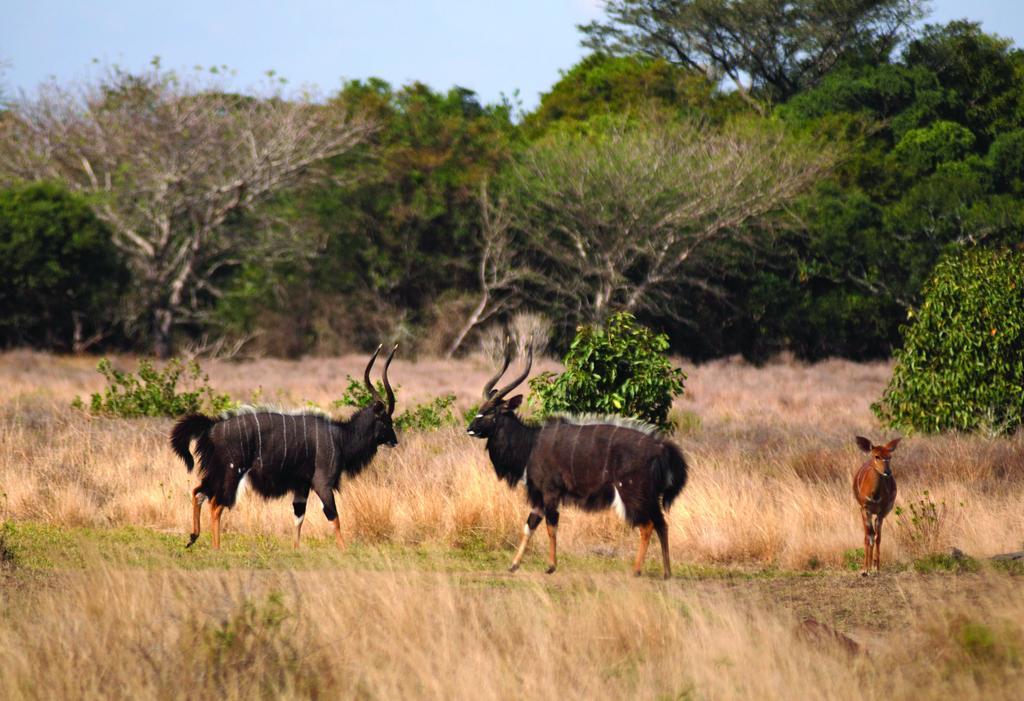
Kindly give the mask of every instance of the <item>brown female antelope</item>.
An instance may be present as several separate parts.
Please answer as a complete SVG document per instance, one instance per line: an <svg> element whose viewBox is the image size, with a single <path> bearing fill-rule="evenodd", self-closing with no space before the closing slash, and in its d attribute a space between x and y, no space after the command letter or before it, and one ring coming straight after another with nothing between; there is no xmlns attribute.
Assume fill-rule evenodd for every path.
<svg viewBox="0 0 1024 701"><path fill-rule="evenodd" d="M865 562L862 574L867 575L873 562L876 572L880 566L880 551L882 524L884 519L893 508L897 491L896 483L890 467L891 454L901 440L897 438L882 446L873 446L867 438L858 435L855 440L862 451L870 453L870 459L862 465L854 476L853 485L854 495L860 505L865 536L864 537Z"/></svg>
<svg viewBox="0 0 1024 701"><path fill-rule="evenodd" d="M560 504L567 502L589 511L613 508L621 518L640 529L640 543L633 570L639 576L652 533L656 531L662 548L664 578L671 576L667 525L661 508L668 509L687 481L687 465L679 448L650 425L613 416L557 417L538 425L525 424L514 414L523 399L519 394L505 401L504 397L528 376L532 362L532 348L524 372L500 391L491 389L511 363L511 347L507 348L503 368L483 387L484 402L468 428L469 435L487 440L486 446L496 474L511 487L524 482L531 509L510 572L518 569L530 539L544 517L549 537L549 575L557 566L556 537Z"/></svg>
<svg viewBox="0 0 1024 701"><path fill-rule="evenodd" d="M364 372L364 382L374 401L344 422L334 421L325 416L308 412L295 414L249 409L214 418L198 414L185 416L176 423L171 434L171 445L191 473L195 463L188 447L194 438L200 463L200 484L192 491L193 526L187 548L199 537L201 506L208 499L210 503L213 549L220 547L220 520L223 509L232 507L247 485L264 499L292 494L296 528L294 546L298 547L308 494L312 489L321 500L326 518L332 523L338 547L344 546L333 492L338 489L342 473L354 477L371 461L380 445L398 445L391 418L395 407L395 397L388 379L388 368L397 349L397 344L384 364L383 380L387 401L383 399L370 381L370 371L381 349L377 347Z"/></svg>

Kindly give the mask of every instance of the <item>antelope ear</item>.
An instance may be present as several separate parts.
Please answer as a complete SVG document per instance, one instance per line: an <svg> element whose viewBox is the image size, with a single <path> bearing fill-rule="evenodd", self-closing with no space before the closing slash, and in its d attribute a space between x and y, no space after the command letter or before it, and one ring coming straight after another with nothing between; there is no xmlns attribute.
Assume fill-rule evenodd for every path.
<svg viewBox="0 0 1024 701"><path fill-rule="evenodd" d="M509 409L513 411L517 409L521 404L523 399L523 395L519 394L514 396L507 401L507 405Z"/></svg>
<svg viewBox="0 0 1024 701"><path fill-rule="evenodd" d="M885 448L888 453L894 450L900 442L902 438L896 438L886 444Z"/></svg>
<svg viewBox="0 0 1024 701"><path fill-rule="evenodd" d="M862 451L866 452L870 452L872 448L871 441L866 438L858 435L855 439L858 446Z"/></svg>

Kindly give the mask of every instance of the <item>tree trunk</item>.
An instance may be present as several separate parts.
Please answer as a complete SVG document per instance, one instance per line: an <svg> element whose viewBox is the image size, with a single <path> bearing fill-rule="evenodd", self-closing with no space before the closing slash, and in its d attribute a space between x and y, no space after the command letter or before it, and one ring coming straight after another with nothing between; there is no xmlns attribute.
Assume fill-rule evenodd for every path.
<svg viewBox="0 0 1024 701"><path fill-rule="evenodd" d="M73 326L72 352L76 354L83 354L95 344L104 339L107 334L102 325L93 335L88 338L84 337L84 315L80 312L72 312Z"/></svg>
<svg viewBox="0 0 1024 701"><path fill-rule="evenodd" d="M487 304L489 296L485 289L480 300L448 348L445 355L445 360L450 360L458 350L461 345L471 330L478 324Z"/></svg>
<svg viewBox="0 0 1024 701"><path fill-rule="evenodd" d="M154 340L153 351L155 356L161 360L165 360L170 358L172 354L172 350L171 332L173 324L173 311L169 308L157 308L154 312L154 330L153 328Z"/></svg>

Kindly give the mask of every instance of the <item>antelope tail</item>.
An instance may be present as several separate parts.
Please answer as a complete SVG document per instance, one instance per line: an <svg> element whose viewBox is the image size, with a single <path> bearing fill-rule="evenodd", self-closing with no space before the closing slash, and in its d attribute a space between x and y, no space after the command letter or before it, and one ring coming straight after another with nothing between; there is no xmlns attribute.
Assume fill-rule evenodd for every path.
<svg viewBox="0 0 1024 701"><path fill-rule="evenodd" d="M192 472L194 465L194 460L190 450L191 439L203 437L216 422L213 418L200 414L191 414L183 417L176 422L170 434L170 443L173 450L184 462L188 472Z"/></svg>
<svg viewBox="0 0 1024 701"><path fill-rule="evenodd" d="M672 443L666 442L663 446L663 453L654 461L655 478L660 477L660 482L663 486L662 490L663 508L667 511L686 484L688 476L688 466L680 449Z"/></svg>

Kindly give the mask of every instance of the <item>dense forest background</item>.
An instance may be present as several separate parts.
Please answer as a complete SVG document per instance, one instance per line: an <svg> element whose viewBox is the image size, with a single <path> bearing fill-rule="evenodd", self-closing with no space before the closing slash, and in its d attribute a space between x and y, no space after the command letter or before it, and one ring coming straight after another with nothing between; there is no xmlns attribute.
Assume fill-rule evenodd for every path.
<svg viewBox="0 0 1024 701"><path fill-rule="evenodd" d="M735 353L758 361L785 350L807 359L889 357L937 260L967 248L1019 245L1024 235L1024 52L969 21L923 25L925 4L916 0L764 1L612 0L603 19L579 29L592 53L565 73L527 114L513 98L490 106L459 86L442 93L418 83L395 87L377 79L350 82L329 97L289 92L273 75L258 95L228 91L218 71L182 75L159 65L133 72L112 65L93 83L42 86L32 96L4 96L0 122L0 344L68 351L126 350L157 353L333 354L399 340L410 353L456 355L508 330L539 335L555 350L564 349L576 326L624 309L670 336L673 352L698 360Z"/></svg>

